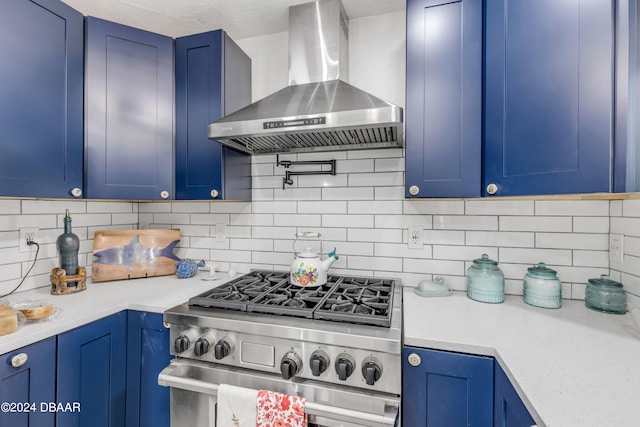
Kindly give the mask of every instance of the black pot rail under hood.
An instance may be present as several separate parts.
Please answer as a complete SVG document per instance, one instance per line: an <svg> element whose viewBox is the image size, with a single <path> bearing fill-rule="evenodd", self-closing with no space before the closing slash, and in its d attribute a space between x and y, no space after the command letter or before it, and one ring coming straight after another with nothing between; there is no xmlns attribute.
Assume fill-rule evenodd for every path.
<svg viewBox="0 0 640 427"><path fill-rule="evenodd" d="M318 0L314 2L289 7L289 86L270 95L213 123L208 126L208 137L238 150L252 154L309 151L332 151L336 150L403 147L403 111L401 107L382 100L341 80L348 78L348 21L340 0Z"/></svg>

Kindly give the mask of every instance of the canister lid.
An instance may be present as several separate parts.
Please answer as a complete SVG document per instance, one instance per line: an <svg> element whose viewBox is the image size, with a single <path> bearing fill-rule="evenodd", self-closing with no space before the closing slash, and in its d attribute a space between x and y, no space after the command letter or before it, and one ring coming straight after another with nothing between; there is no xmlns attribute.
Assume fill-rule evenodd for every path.
<svg viewBox="0 0 640 427"><path fill-rule="evenodd" d="M528 271L531 276L534 277L549 279L553 279L557 278L557 273L555 270L548 268L544 262L539 262L536 266L528 268Z"/></svg>
<svg viewBox="0 0 640 427"><path fill-rule="evenodd" d="M591 279L588 280L589 284L599 286L605 286L617 288L621 288L624 286L619 282L609 278L609 276L605 274L602 274L599 278L595 278Z"/></svg>
<svg viewBox="0 0 640 427"><path fill-rule="evenodd" d="M480 258L472 260L474 264L481 268L491 268L497 266L498 262L490 259L487 254L482 254Z"/></svg>

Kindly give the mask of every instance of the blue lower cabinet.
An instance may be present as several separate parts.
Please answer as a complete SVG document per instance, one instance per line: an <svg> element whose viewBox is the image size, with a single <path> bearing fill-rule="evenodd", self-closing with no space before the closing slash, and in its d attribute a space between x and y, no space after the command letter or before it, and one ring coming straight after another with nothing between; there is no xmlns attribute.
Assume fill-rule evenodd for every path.
<svg viewBox="0 0 640 427"><path fill-rule="evenodd" d="M0 402L5 405L0 412L0 426L23 427L53 427L55 423L55 412L48 410L50 403L55 403L56 359L56 338L53 337L16 350L1 356L0 371Z"/></svg>
<svg viewBox="0 0 640 427"><path fill-rule="evenodd" d="M532 417L504 372L497 362L495 362L494 372L495 376L494 385L494 427L528 427L536 424Z"/></svg>
<svg viewBox="0 0 640 427"><path fill-rule="evenodd" d="M126 426L133 427L169 427L170 421L170 414L169 407L170 395L168 387L163 387L158 384L158 375L162 369L168 365L171 358L169 344L169 329L164 327L161 313L152 313L130 310L128 314L127 357L127 393Z"/></svg>
<svg viewBox="0 0 640 427"><path fill-rule="evenodd" d="M76 402L80 404L81 412L56 412L56 425L67 427L121 427L125 425L126 383L126 343L126 333L127 313L123 311L62 334L58 335L58 364L57 401L63 404Z"/></svg>
<svg viewBox="0 0 640 427"><path fill-rule="evenodd" d="M402 426L407 427L452 427L461 426L488 427L493 425L493 379L494 358L409 347L403 347L403 379Z"/></svg>

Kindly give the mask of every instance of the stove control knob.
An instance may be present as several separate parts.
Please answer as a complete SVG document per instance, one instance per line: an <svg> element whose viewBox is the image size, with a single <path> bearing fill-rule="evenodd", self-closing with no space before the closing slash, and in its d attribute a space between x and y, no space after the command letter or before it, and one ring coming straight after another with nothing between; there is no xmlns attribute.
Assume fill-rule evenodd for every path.
<svg viewBox="0 0 640 427"><path fill-rule="evenodd" d="M230 354L231 350L231 345L226 340L222 339L215 344L214 349L214 356L216 360L220 360L226 357Z"/></svg>
<svg viewBox="0 0 640 427"><path fill-rule="evenodd" d="M335 366L336 371L340 380L346 381L349 376L354 372L355 362L352 357L347 354L343 353L343 354L339 355L336 361Z"/></svg>
<svg viewBox="0 0 640 427"><path fill-rule="evenodd" d="M314 376L319 376L326 371L329 366L329 357L324 351L318 350L311 355L310 362L311 369Z"/></svg>
<svg viewBox="0 0 640 427"><path fill-rule="evenodd" d="M362 374L366 381L367 385L374 385L376 381L380 379L382 372L382 366L379 361L374 358L370 357L363 360L362 367Z"/></svg>
<svg viewBox="0 0 640 427"><path fill-rule="evenodd" d="M190 346L191 342L191 340L188 335L184 334L181 334L181 335L177 337L174 344L174 348L176 353L182 353L186 351Z"/></svg>
<svg viewBox="0 0 640 427"><path fill-rule="evenodd" d="M194 352L196 356L201 356L209 352L210 348L210 343L208 339L204 337L201 337L195 342L194 347Z"/></svg>
<svg viewBox="0 0 640 427"><path fill-rule="evenodd" d="M302 366L302 361L300 357L294 352L287 352L283 357L280 364L280 368L283 379L288 380L295 376L300 370Z"/></svg>

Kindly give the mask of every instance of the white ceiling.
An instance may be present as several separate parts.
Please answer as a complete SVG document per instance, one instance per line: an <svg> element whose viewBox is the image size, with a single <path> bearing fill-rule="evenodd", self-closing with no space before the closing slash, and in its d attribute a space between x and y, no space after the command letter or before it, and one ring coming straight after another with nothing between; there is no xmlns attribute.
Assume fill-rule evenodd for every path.
<svg viewBox="0 0 640 427"><path fill-rule="evenodd" d="M222 28L229 34L231 38L236 40L287 31L288 27L288 6L309 2L309 0L61 0L86 16L92 16L139 28L173 37L177 37ZM402 11L406 10L406 0L342 0L347 16L351 19Z"/></svg>

